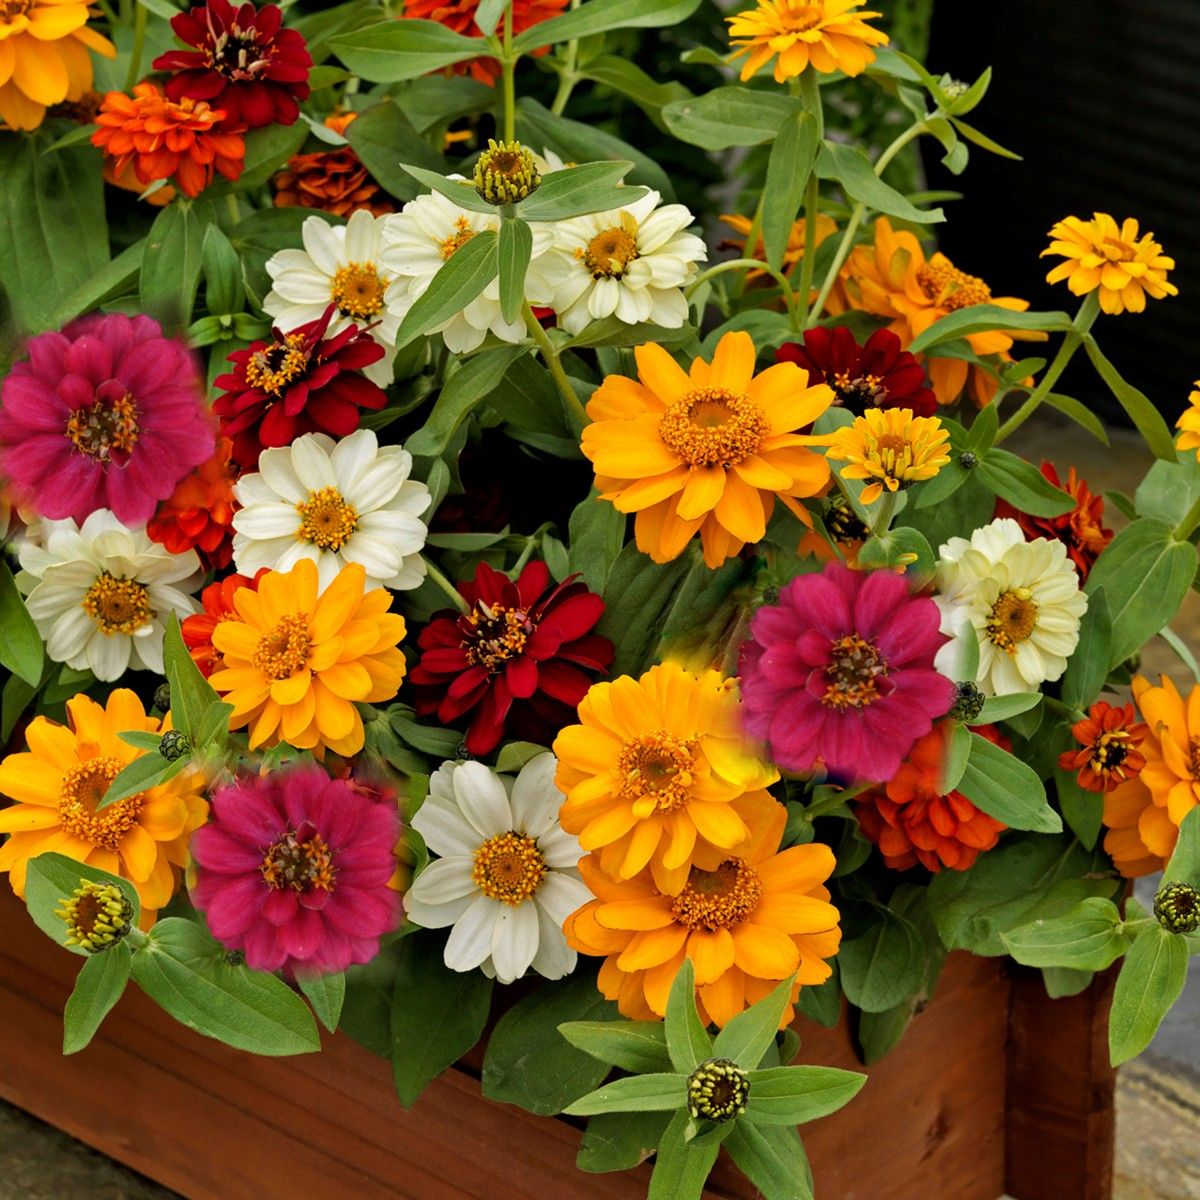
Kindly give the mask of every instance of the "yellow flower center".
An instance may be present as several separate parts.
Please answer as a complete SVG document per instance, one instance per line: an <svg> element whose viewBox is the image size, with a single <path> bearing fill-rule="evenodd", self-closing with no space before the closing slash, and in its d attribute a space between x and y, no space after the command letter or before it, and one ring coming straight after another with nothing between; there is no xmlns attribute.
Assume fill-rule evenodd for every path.
<svg viewBox="0 0 1200 1200"><path fill-rule="evenodd" d="M1189 767L1191 776L1195 780L1200 781L1200 737L1192 737L1189 743Z"/></svg>
<svg viewBox="0 0 1200 1200"><path fill-rule="evenodd" d="M690 870L688 881L671 906L675 921L690 928L699 928L710 932L738 925L756 910L762 895L762 885L755 871L741 858L728 858L711 872L694 867Z"/></svg>
<svg viewBox="0 0 1200 1200"><path fill-rule="evenodd" d="M519 608L508 608L498 605L490 607L480 600L474 610L459 622L460 631L464 634L461 644L469 663L487 668L490 673L498 672L505 663L521 655L536 626L526 610Z"/></svg>
<svg viewBox="0 0 1200 1200"><path fill-rule="evenodd" d="M658 432L664 444L691 467L708 467L718 465L728 469L757 452L768 430L767 421L757 407L746 397L721 388L706 387L689 391L671 404L659 422Z"/></svg>
<svg viewBox="0 0 1200 1200"><path fill-rule="evenodd" d="M251 386L273 395L279 395L287 386L305 373L308 365L308 358L303 348L305 338L303 334L293 333L285 336L284 342L275 344L251 355L246 364L246 380Z"/></svg>
<svg viewBox="0 0 1200 1200"><path fill-rule="evenodd" d="M916 281L928 298L940 307L952 311L966 307L990 302L992 297L989 287L982 279L962 272L947 262L928 263L919 269Z"/></svg>
<svg viewBox="0 0 1200 1200"><path fill-rule="evenodd" d="M1096 248L1111 262L1127 262L1136 259L1136 248L1129 243L1117 237L1105 237Z"/></svg>
<svg viewBox="0 0 1200 1200"><path fill-rule="evenodd" d="M879 699L878 681L881 676L886 676L888 669L886 661L873 643L854 633L831 642L830 661L825 668L827 683L821 702L827 706L840 710L848 708L865 708Z"/></svg>
<svg viewBox="0 0 1200 1200"><path fill-rule="evenodd" d="M83 609L105 635L130 635L150 622L153 615L149 600L149 588L135 580L119 579L104 571L86 592L82 602Z"/></svg>
<svg viewBox="0 0 1200 1200"><path fill-rule="evenodd" d="M1113 731L1106 731L1092 744L1089 764L1092 770L1098 774L1115 770L1125 761L1131 749L1129 742L1130 735L1128 730L1121 729Z"/></svg>
<svg viewBox="0 0 1200 1200"><path fill-rule="evenodd" d="M347 502L336 487L326 487L315 491L310 491L308 500L295 505L301 519L295 535L298 539L336 553L347 543L356 530L359 518L356 508Z"/></svg>
<svg viewBox="0 0 1200 1200"><path fill-rule="evenodd" d="M443 260L447 260L473 237L477 231L472 228L466 217L458 217L455 223L454 233L440 242L440 252Z"/></svg>
<svg viewBox="0 0 1200 1200"><path fill-rule="evenodd" d="M125 936L129 931L132 915L132 907L118 887L112 884L100 884L83 879L71 897L64 897L55 913L65 924L67 931L66 944L79 946L90 953L103 951Z"/></svg>
<svg viewBox="0 0 1200 1200"><path fill-rule="evenodd" d="M632 802L636 817L643 819L655 811L669 812L686 805L691 797L699 738L695 736L684 739L665 732L655 732L625 743L618 760L617 771L622 780L619 795L622 800Z"/></svg>
<svg viewBox="0 0 1200 1200"><path fill-rule="evenodd" d="M60 788L58 809L60 826L63 830L96 846L115 852L128 831L138 822L144 797L139 793L113 803L97 813L96 808L110 785L124 766L116 757L100 756L71 768L66 774Z"/></svg>
<svg viewBox="0 0 1200 1200"><path fill-rule="evenodd" d="M474 182L479 195L492 204L512 204L526 198L540 186L541 178L531 153L518 142L498 142L490 138L488 148L480 156L474 169Z"/></svg>
<svg viewBox="0 0 1200 1200"><path fill-rule="evenodd" d="M888 395L888 389L882 385L882 377L871 374L851 378L847 372L842 372L835 375L833 382L835 393L835 404L863 408L881 405Z"/></svg>
<svg viewBox="0 0 1200 1200"><path fill-rule="evenodd" d="M818 26L825 14L823 4L797 3L793 0L785 0L777 8L779 30L783 32L792 33L806 32Z"/></svg>
<svg viewBox="0 0 1200 1200"><path fill-rule="evenodd" d="M18 17L26 15L33 9L36 0L0 0L0 24L10 24Z"/></svg>
<svg viewBox="0 0 1200 1200"><path fill-rule="evenodd" d="M361 263L349 262L338 269L334 277L329 296L343 316L363 319L376 315L383 307L385 294L389 281L381 276L374 262Z"/></svg>
<svg viewBox="0 0 1200 1200"><path fill-rule="evenodd" d="M111 461L114 452L127 455L138 441L140 430L137 422L138 408L131 395L127 393L113 402L104 402L98 398L92 405L72 411L67 422L66 435L79 451L101 462Z"/></svg>
<svg viewBox="0 0 1200 1200"><path fill-rule="evenodd" d="M592 237L586 247L575 251L576 256L586 267L594 279L611 278L620 279L633 261L639 257L637 238L638 227L636 221L630 214L622 212L620 225L606 228Z"/></svg>
<svg viewBox="0 0 1200 1200"><path fill-rule="evenodd" d="M306 665L311 655L312 645L307 614L297 613L283 618L272 631L261 638L252 657L252 665L259 670L269 679L276 681L286 679Z"/></svg>
<svg viewBox="0 0 1200 1200"><path fill-rule="evenodd" d="M1017 644L1029 638L1035 626L1038 606L1032 599L1032 592L1026 586L1002 592L992 607L985 629L989 638L996 646L1010 654L1015 654Z"/></svg>
<svg viewBox="0 0 1200 1200"><path fill-rule="evenodd" d="M866 526L856 514L840 491L835 491L828 497L823 519L828 532L839 543L858 541L865 541L870 534Z"/></svg>
<svg viewBox="0 0 1200 1200"><path fill-rule="evenodd" d="M485 896L511 906L516 906L528 899L537 891L547 874L545 859L534 838L514 832L507 832L492 837L483 842L475 853L471 879Z"/></svg>
<svg viewBox="0 0 1200 1200"><path fill-rule="evenodd" d="M336 870L333 864L333 855L326 842L307 821L299 830L289 832L269 847L264 856L260 869L262 877L269 886L278 890L289 888L297 892L316 890L333 892Z"/></svg>

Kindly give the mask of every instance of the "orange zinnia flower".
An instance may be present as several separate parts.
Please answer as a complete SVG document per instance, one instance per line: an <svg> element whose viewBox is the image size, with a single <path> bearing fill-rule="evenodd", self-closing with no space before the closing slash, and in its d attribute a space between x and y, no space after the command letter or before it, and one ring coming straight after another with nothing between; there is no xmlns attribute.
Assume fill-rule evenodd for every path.
<svg viewBox="0 0 1200 1200"><path fill-rule="evenodd" d="M159 179L172 179L185 194L195 197L212 181L214 169L226 178L235 181L243 172L244 144L241 134L215 132L215 128L225 116L224 111L211 109L206 102L185 98L177 103L166 98L152 82L136 84L132 98L120 92L110 92L105 96L91 140L113 159L113 174L119 178L131 162L137 177L145 186Z"/></svg>
<svg viewBox="0 0 1200 1200"><path fill-rule="evenodd" d="M753 224L750 218L737 214L721 214L720 220L742 236L738 238L728 238L722 241L721 247L736 249L740 256L764 260L766 256L761 231L753 248L748 248L747 244ZM807 233L807 218L801 217L794 221L789 231L781 268L784 275L790 275L793 269L804 257ZM825 214L820 214L815 223L814 249L837 230L836 222ZM747 271L746 280L767 279L767 272L759 268Z"/></svg>
<svg viewBox="0 0 1200 1200"><path fill-rule="evenodd" d="M220 621L241 619L234 604L234 596L241 587L256 591L258 582L268 569L262 567L252 580L238 573L233 573L221 580L210 584L203 589L200 598L204 611L185 618L181 627L181 635L193 660L206 678L224 665L224 656L212 645L212 635Z"/></svg>
<svg viewBox="0 0 1200 1200"><path fill-rule="evenodd" d="M1091 706L1088 717L1074 724L1072 733L1083 749L1065 751L1059 757L1059 767L1066 771L1078 771L1077 780L1081 788L1095 792L1112 791L1129 779L1137 776L1147 763L1145 757L1137 748L1148 732L1146 724L1136 723L1133 705L1115 706L1101 700Z"/></svg>
<svg viewBox="0 0 1200 1200"><path fill-rule="evenodd" d="M1107 829L1103 846L1121 875L1127 878L1136 878L1163 870L1169 857L1177 835L1162 809L1157 806L1150 790L1140 777L1128 779L1103 797L1103 824ZM1169 846L1165 853L1159 852Z"/></svg>
<svg viewBox="0 0 1200 1200"><path fill-rule="evenodd" d="M218 570L228 565L232 554L232 520L237 507L232 494L237 472L231 462L232 441L220 437L213 457L179 482L171 496L160 504L156 514L147 525L147 534L153 540L163 545L174 555L193 549L197 550L210 568Z"/></svg>
<svg viewBox="0 0 1200 1200"><path fill-rule="evenodd" d="M380 194L380 187L352 147L346 145L312 153L292 155L286 168L275 175L272 181L275 207L302 207L316 209L347 217L362 207L377 217L393 212L394 206L388 196ZM342 134L358 114L350 113L333 113L325 119L324 126Z"/></svg>

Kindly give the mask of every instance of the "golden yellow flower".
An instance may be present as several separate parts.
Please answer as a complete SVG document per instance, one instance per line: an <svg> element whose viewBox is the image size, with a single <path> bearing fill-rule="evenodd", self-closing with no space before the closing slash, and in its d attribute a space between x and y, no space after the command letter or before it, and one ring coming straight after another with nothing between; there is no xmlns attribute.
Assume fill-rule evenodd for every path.
<svg viewBox="0 0 1200 1200"><path fill-rule="evenodd" d="M870 504L879 498L885 488L894 493L903 485L932 478L949 462L949 435L937 417L914 417L910 409L881 409L873 408L854 420L853 424L828 435L827 458L851 463L841 471L844 478L871 480L859 496L862 504Z"/></svg>
<svg viewBox="0 0 1200 1200"><path fill-rule="evenodd" d="M146 752L123 741L118 734L131 731L158 733L170 728L170 714L161 722L147 715L136 695L128 689L115 689L103 707L82 693L68 701L66 727L44 717L34 718L26 733L27 751L8 755L0 764L0 793L16 802L0 812L0 832L11 835L0 850L0 871L7 871L15 894L23 896L28 859L52 851L132 881L142 903L142 923L145 928L173 894L186 864L189 835L206 820L207 805L200 793L204 782L198 774L188 770L169 781L95 811L116 774Z"/></svg>
<svg viewBox="0 0 1200 1200"><path fill-rule="evenodd" d="M720 220L741 235L740 239L730 238L723 241L721 246L737 249L741 256L765 260L765 249L761 231L754 247L748 247L747 241L754 222L750 218L737 214L722 214ZM782 270L786 276L803 259L805 248L807 224L806 218L800 217L792 223L783 257ZM837 230L836 223L825 214L820 214L815 222L814 249ZM748 281L766 277L767 273L760 268L748 270L746 277Z"/></svg>
<svg viewBox="0 0 1200 1200"><path fill-rule="evenodd" d="M731 61L748 54L739 76L744 82L775 57L774 79L781 83L797 76L810 67L820 73L842 72L849 77L858 75L877 57L872 47L887 44L887 35L866 22L883 14L859 9L864 0L758 0L757 5L727 18L731 45L735 48Z"/></svg>
<svg viewBox="0 0 1200 1200"><path fill-rule="evenodd" d="M88 5L77 0L0 0L0 121L17 130L34 130L42 123L47 107L65 101L79 101L92 86L93 70L89 49L110 58L116 55L116 47L107 39L87 27Z"/></svg>
<svg viewBox="0 0 1200 1200"><path fill-rule="evenodd" d="M217 623L211 641L224 658L224 667L211 675L209 683L235 707L229 721L232 729L250 726L249 747L272 746L282 742L323 755L326 747L342 757L357 753L364 746L364 727L356 703L377 704L394 698L405 672L405 658L397 646L407 633L402 616L388 612L392 598L386 589L377 588L364 592L365 570L360 564L346 564L326 589L319 591L317 566L304 558L288 572L269 571L257 582L257 590L239 588L233 601L238 617Z"/></svg>
<svg viewBox="0 0 1200 1200"><path fill-rule="evenodd" d="M627 676L593 686L578 707L580 724L568 726L556 738L553 749L559 761L556 784L566 797L559 819L566 832L577 834L584 851L598 851L600 868L615 879L630 879L649 864L657 887L668 895L681 891L693 866L714 871L728 854L744 846L763 817L779 806L764 789L778 778L778 772L762 759L742 731L736 682L711 669L696 676L672 662L652 668L638 679Z"/></svg>
<svg viewBox="0 0 1200 1200"><path fill-rule="evenodd" d="M807 525L812 523L799 499L818 494L829 478L825 459L805 448L806 439L794 431L811 424L833 401L833 391L824 384L808 387L808 373L792 363L776 364L755 376L755 347L745 331L723 335L710 363L697 358L686 373L661 346L651 343L635 349L639 381L609 375L587 403L591 423L582 432L582 451L595 467L597 489L621 512L634 513L637 547L659 563L677 557L699 532L707 565L714 568L763 537L777 496Z"/></svg>
<svg viewBox="0 0 1200 1200"><path fill-rule="evenodd" d="M1193 383L1193 389L1189 396L1189 407L1181 414L1176 423L1176 427L1182 431L1176 439L1176 446L1181 451L1195 450L1200 460L1200 379Z"/></svg>
<svg viewBox="0 0 1200 1200"><path fill-rule="evenodd" d="M1045 276L1049 283L1065 281L1073 295L1082 296L1098 290L1101 310L1109 314L1144 311L1146 294L1156 299L1177 295L1179 290L1167 280L1167 272L1175 267L1174 259L1163 254L1161 246L1149 232L1139 237L1139 222L1127 217L1119 227L1111 214L1096 212L1090 222L1071 216L1055 224L1048 235L1053 239L1041 256L1062 256L1065 260Z"/></svg>

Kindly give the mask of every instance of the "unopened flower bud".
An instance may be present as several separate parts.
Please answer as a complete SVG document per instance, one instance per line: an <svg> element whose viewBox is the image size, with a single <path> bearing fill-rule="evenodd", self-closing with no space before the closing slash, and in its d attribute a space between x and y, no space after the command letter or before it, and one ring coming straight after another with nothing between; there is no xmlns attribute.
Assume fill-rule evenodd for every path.
<svg viewBox="0 0 1200 1200"><path fill-rule="evenodd" d="M1173 933L1188 934L1200 929L1200 891L1186 883L1176 882L1163 884L1156 894L1154 902L1154 914L1163 928Z"/></svg>
<svg viewBox="0 0 1200 1200"><path fill-rule="evenodd" d="M159 754L168 761L174 761L190 754L192 746L189 739L183 732L175 730L169 730L162 735L159 746Z"/></svg>
<svg viewBox="0 0 1200 1200"><path fill-rule="evenodd" d="M514 204L529 197L541 185L541 177L531 152L517 142L498 142L489 138L488 148L480 155L475 167L474 181L477 194L488 203L496 205Z"/></svg>
<svg viewBox="0 0 1200 1200"><path fill-rule="evenodd" d="M54 913L67 925L66 945L77 945L89 953L98 953L109 948L128 934L131 927L133 911L130 903L119 888L112 884L101 884L83 879L70 898L63 898Z"/></svg>
<svg viewBox="0 0 1200 1200"><path fill-rule="evenodd" d="M954 100L959 98L969 90L969 86L966 82L955 79L947 79L942 82L942 90L949 99Z"/></svg>
<svg viewBox="0 0 1200 1200"><path fill-rule="evenodd" d="M985 702L985 697L973 681L963 681L956 683L956 698L947 715L950 719L969 724L979 716Z"/></svg>
<svg viewBox="0 0 1200 1200"><path fill-rule="evenodd" d="M964 451L959 456L959 463L962 468L966 470L972 470L976 468L979 462L977 455L969 451Z"/></svg>
<svg viewBox="0 0 1200 1200"><path fill-rule="evenodd" d="M723 1122L741 1115L745 1111L749 1088L748 1074L728 1059L710 1059L700 1064L687 1079L687 1100L689 1113L694 1118Z"/></svg>
<svg viewBox="0 0 1200 1200"><path fill-rule="evenodd" d="M169 712L171 703L170 692L170 686L168 682L164 682L156 688L153 697L153 706L163 713Z"/></svg>

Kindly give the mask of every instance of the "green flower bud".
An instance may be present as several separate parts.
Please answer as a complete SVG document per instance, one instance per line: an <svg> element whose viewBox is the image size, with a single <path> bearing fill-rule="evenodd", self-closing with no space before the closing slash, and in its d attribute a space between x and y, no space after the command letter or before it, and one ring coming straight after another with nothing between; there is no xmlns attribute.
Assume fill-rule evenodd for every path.
<svg viewBox="0 0 1200 1200"><path fill-rule="evenodd" d="M190 754L192 749L190 741L186 735L180 731L170 730L162 735L159 746L159 752L163 758L169 761L174 761Z"/></svg>
<svg viewBox="0 0 1200 1200"><path fill-rule="evenodd" d="M973 681L963 681L956 684L956 698L947 715L950 719L969 724L979 716L985 702L985 697Z"/></svg>
<svg viewBox="0 0 1200 1200"><path fill-rule="evenodd" d="M689 1113L694 1118L723 1122L739 1116L745 1111L749 1090L748 1074L728 1059L710 1059L700 1064L687 1079L687 1100Z"/></svg>
<svg viewBox="0 0 1200 1200"><path fill-rule="evenodd" d="M170 711L170 686L168 682L164 682L156 688L153 697L153 706L163 713Z"/></svg>
<svg viewBox="0 0 1200 1200"><path fill-rule="evenodd" d="M540 186L541 177L531 153L518 142L498 142L489 138L488 148L480 155L475 167L474 181L477 194L490 204L499 205L514 204L527 198Z"/></svg>
<svg viewBox="0 0 1200 1200"><path fill-rule="evenodd" d="M81 879L80 885L69 898L63 898L54 913L63 920L68 930L66 945L77 945L89 953L98 953L107 949L125 937L130 931L133 913L132 906L118 887L111 884L100 884Z"/></svg>
<svg viewBox="0 0 1200 1200"><path fill-rule="evenodd" d="M1188 934L1200 929L1200 891L1188 884L1180 882L1164 883L1156 894L1154 902L1154 914L1163 928L1173 933Z"/></svg>
<svg viewBox="0 0 1200 1200"><path fill-rule="evenodd" d="M964 451L959 456L959 463L962 468L966 470L971 470L977 467L979 461L977 455L969 451Z"/></svg>

